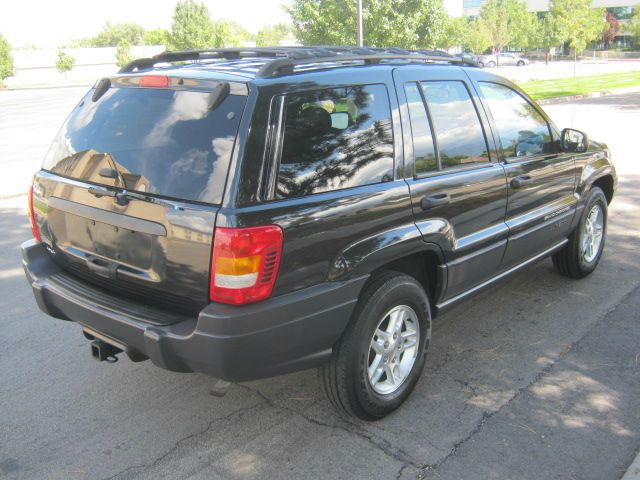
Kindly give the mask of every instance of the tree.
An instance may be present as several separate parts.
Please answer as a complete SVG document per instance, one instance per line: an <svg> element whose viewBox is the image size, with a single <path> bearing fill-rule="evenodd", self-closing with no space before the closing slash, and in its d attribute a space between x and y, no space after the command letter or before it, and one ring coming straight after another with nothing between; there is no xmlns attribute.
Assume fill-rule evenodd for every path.
<svg viewBox="0 0 640 480"><path fill-rule="evenodd" d="M365 42L366 46L395 46L407 48L434 48L438 43L445 30L446 16L441 0L370 0L364 4L363 18ZM296 38L305 45L356 45L356 2L349 0L322 1L318 0L293 0L287 11L291 17Z"/></svg>
<svg viewBox="0 0 640 480"><path fill-rule="evenodd" d="M2 86L4 79L14 75L14 66L13 57L11 51L11 46L2 34L0 34L0 86Z"/></svg>
<svg viewBox="0 0 640 480"><path fill-rule="evenodd" d="M67 76L67 72L71 70L75 64L75 58L70 55L66 54L62 49L58 49L58 56L56 62L56 68L60 73L64 73L66 80Z"/></svg>
<svg viewBox="0 0 640 480"><path fill-rule="evenodd" d="M618 19L614 13L610 12L606 12L606 20L607 26L605 31L603 35L603 41L605 45L605 48L609 49L612 42L613 42L619 31L619 23Z"/></svg>
<svg viewBox="0 0 640 480"><path fill-rule="evenodd" d="M478 55L484 53L488 48L492 46L492 37L488 27L482 19L478 18L470 21L464 37L464 44L468 50Z"/></svg>
<svg viewBox="0 0 640 480"><path fill-rule="evenodd" d="M445 33L447 27L448 15L445 10L443 5L442 0L424 0L417 2L416 8L418 9L416 21L418 25L418 39L414 46L433 49L437 47ZM411 9L414 5L407 5L406 8ZM412 4L415 2L406 2Z"/></svg>
<svg viewBox="0 0 640 480"><path fill-rule="evenodd" d="M551 54L551 48L558 45L563 42L559 37L558 29L553 16L547 13L539 22L538 28L536 29L535 34L534 44L545 49L545 61L548 66Z"/></svg>
<svg viewBox="0 0 640 480"><path fill-rule="evenodd" d="M119 68L122 68L133 60L133 57L130 50L130 45L125 39L117 47L115 56L116 58L116 63Z"/></svg>
<svg viewBox="0 0 640 480"><path fill-rule="evenodd" d="M494 52L500 52L504 47L508 45L525 49L529 47L531 37L531 33L537 22L537 19L534 14L528 12L525 2L517 0L489 0L480 8L480 18L484 23L490 35L491 42Z"/></svg>
<svg viewBox="0 0 640 480"><path fill-rule="evenodd" d="M469 23L465 17L447 17L443 34L441 36L438 42L438 47L446 49L465 44L465 35L467 34L469 27Z"/></svg>
<svg viewBox="0 0 640 480"><path fill-rule="evenodd" d="M214 41L214 34L218 34L225 29L218 26L217 31L210 17L209 11L207 7L204 3L193 0L179 0L175 7L170 38L170 45L172 49L200 49L211 48Z"/></svg>
<svg viewBox="0 0 640 480"><path fill-rule="evenodd" d="M168 30L161 28L157 28L152 30L147 31L145 35L145 45L161 45L167 47L169 43L170 34Z"/></svg>
<svg viewBox="0 0 640 480"><path fill-rule="evenodd" d="M599 39L607 26L605 19L605 14L604 9L598 8L591 8L591 0L551 0L549 12L556 26L558 37L561 41L568 42L570 47L574 49L574 58L577 58L577 53L583 51L589 42Z"/></svg>
<svg viewBox="0 0 640 480"><path fill-rule="evenodd" d="M625 24L623 28L625 32L629 33L632 37L635 45L640 45L640 5L634 8L634 14Z"/></svg>
<svg viewBox="0 0 640 480"><path fill-rule="evenodd" d="M257 32L255 40L257 46L278 46L281 40L285 39L291 34L291 29L289 25L282 23L271 26L266 26Z"/></svg>
<svg viewBox="0 0 640 480"><path fill-rule="evenodd" d="M237 24L226 20L212 22L213 28L213 33L211 42L211 46L217 48L221 48L236 47L240 46L246 37L246 31Z"/></svg>
<svg viewBox="0 0 640 480"><path fill-rule="evenodd" d="M114 47L125 41L130 45L145 45L145 29L140 25L133 23L112 24L107 22L100 33L89 41L92 47Z"/></svg>

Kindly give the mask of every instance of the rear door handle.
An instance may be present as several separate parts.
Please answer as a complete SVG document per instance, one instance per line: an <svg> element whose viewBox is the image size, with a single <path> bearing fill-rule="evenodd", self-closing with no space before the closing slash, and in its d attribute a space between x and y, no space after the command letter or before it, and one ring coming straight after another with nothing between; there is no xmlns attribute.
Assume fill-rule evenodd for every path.
<svg viewBox="0 0 640 480"><path fill-rule="evenodd" d="M533 179L531 176L527 175L522 175L516 177L512 179L510 184L512 188L517 189L533 183Z"/></svg>
<svg viewBox="0 0 640 480"><path fill-rule="evenodd" d="M443 193L423 197L420 203L421 209L426 210L438 206L447 204L451 201L449 194Z"/></svg>

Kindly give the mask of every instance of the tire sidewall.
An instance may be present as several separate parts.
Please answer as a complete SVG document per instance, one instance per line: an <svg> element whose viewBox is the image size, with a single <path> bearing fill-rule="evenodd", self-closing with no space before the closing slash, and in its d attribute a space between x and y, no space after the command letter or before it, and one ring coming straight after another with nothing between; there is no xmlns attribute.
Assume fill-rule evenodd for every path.
<svg viewBox="0 0 640 480"><path fill-rule="evenodd" d="M431 318L428 300L423 288L412 278L403 275L397 277L379 287L364 305L359 306L353 337L352 357L349 361L350 367L350 376L356 380L351 393L356 396L361 406L374 418L379 418L396 409L410 394L419 378L424 365L431 335ZM384 314L397 305L408 305L415 311L420 327L420 333L417 357L410 373L403 383L396 391L386 395L380 394L374 391L370 383L366 366L371 339Z"/></svg>
<svg viewBox="0 0 640 480"><path fill-rule="evenodd" d="M584 210L580 219L578 226L576 238L577 244L576 246L577 262L581 272L586 274L594 271L598 264L603 253L606 239L606 234L608 221L607 206L606 198L601 189L596 187L592 189L587 199ZM597 203L600 207L603 218L603 237L598 250L597 254L591 262L586 262L582 255L582 237L584 226L590 211Z"/></svg>

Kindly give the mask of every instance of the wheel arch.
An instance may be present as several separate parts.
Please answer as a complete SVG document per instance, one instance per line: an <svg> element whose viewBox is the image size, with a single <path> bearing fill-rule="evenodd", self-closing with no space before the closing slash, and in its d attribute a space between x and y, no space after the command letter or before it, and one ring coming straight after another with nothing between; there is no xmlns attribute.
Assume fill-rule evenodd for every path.
<svg viewBox="0 0 640 480"><path fill-rule="evenodd" d="M372 272L372 278L384 271L396 271L410 276L416 279L423 287L429 299L432 315L435 313L438 301L443 295L446 284L446 266L438 254L433 250L422 250L424 251L414 253L398 258L383 265Z"/></svg>
<svg viewBox="0 0 640 480"><path fill-rule="evenodd" d="M427 293L432 307L432 315L435 311L435 306L442 298L447 286L447 269L444 252L451 250L450 225L446 222L437 222L436 231L430 236L433 241L426 242L416 224L411 222L354 242L343 250L334 258L327 277L328 281L338 281L361 275L369 275L373 279L379 272L391 270L407 274L419 281Z"/></svg>
<svg viewBox="0 0 640 480"><path fill-rule="evenodd" d="M600 177L593 181L592 186L597 186L603 191L605 196L607 200L607 204L610 204L613 198L614 193L615 189L615 184L613 176L609 174Z"/></svg>

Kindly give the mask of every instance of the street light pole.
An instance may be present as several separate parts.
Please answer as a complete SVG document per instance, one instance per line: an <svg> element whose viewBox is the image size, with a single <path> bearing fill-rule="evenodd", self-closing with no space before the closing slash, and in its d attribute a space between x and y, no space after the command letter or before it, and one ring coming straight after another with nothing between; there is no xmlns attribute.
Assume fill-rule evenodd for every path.
<svg viewBox="0 0 640 480"><path fill-rule="evenodd" d="M363 25L362 4L362 0L357 0L357 42L359 47L363 47Z"/></svg>

